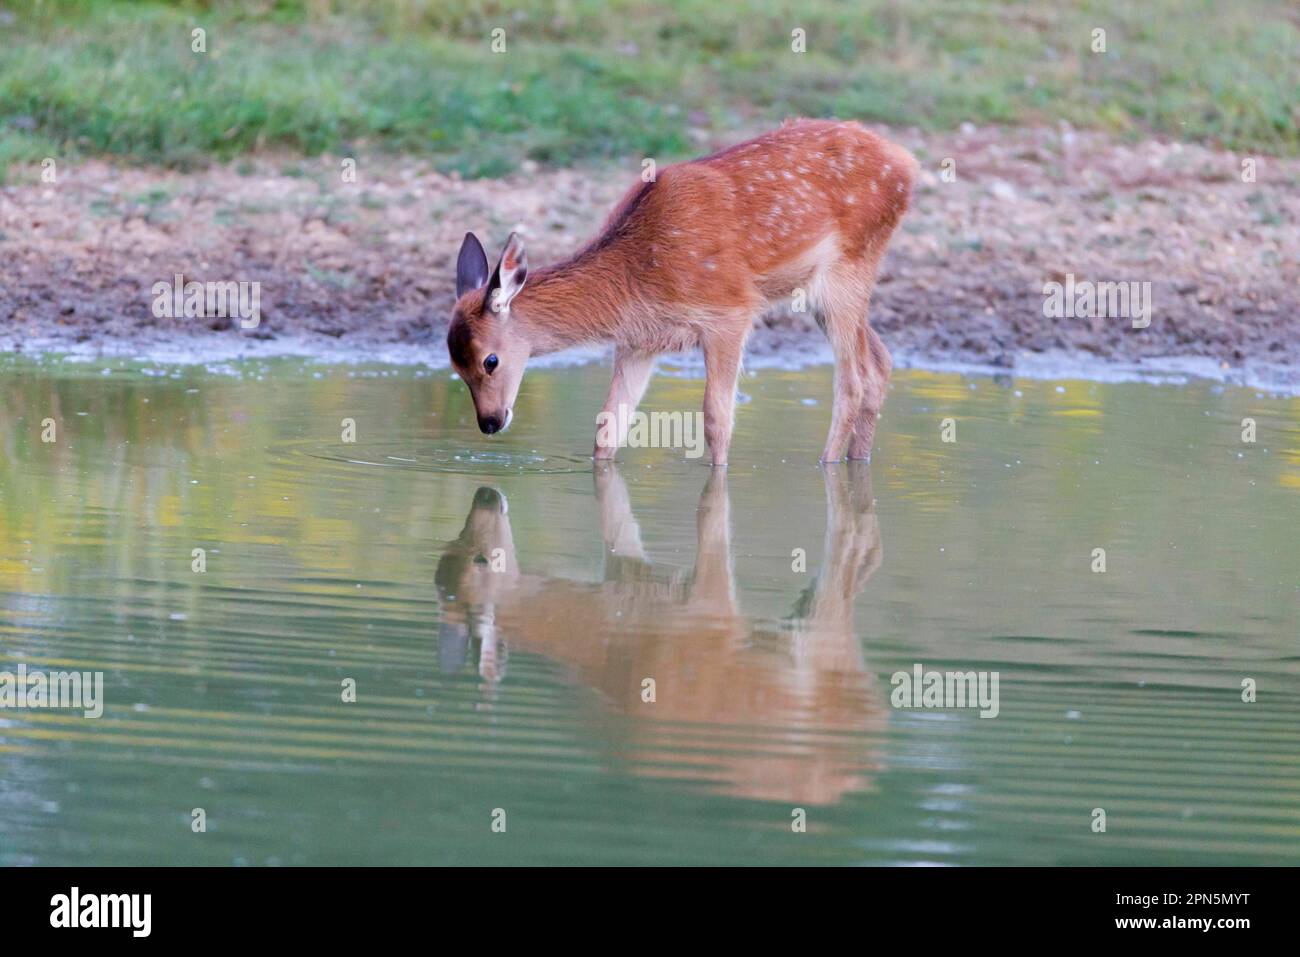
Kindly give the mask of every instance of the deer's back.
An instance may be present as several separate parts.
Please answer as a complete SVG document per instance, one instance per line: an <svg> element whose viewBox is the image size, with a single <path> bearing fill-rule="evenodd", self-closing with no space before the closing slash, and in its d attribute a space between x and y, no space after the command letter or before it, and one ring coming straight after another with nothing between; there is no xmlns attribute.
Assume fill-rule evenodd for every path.
<svg viewBox="0 0 1300 957"><path fill-rule="evenodd" d="M852 122L801 120L713 155L664 168L654 182L639 184L626 195L611 216L597 245L621 248L627 269L634 270L652 297L692 305L756 305L758 300L782 296L831 261L876 258L908 205L917 165L910 153Z"/></svg>

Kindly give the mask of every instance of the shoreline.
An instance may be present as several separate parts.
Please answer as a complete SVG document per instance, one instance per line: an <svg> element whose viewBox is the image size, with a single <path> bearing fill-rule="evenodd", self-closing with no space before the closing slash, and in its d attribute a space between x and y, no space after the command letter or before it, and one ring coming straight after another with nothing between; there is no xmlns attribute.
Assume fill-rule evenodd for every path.
<svg viewBox="0 0 1300 957"><path fill-rule="evenodd" d="M0 359L30 360L39 363L64 362L87 366L101 363L155 366L179 369L201 367L212 373L236 373L236 366L272 361L299 362L305 367L379 366L443 372L451 369L445 350L409 343L354 343L322 338L292 337L258 339L233 333L228 337L174 337L164 340L105 343L71 343L59 338L16 343L12 335L0 335ZM1262 363L1226 366L1206 356L1169 356L1127 361L1061 352L1024 353L1008 365L974 362L955 355L943 356L902 349L894 352L894 370L916 370L988 378L1180 385L1202 382L1284 396L1300 396L1300 367ZM746 350L744 372L791 371L833 364L833 355L824 337L768 336L759 328L751 339L759 348ZM609 363L611 346L579 347L529 360L529 370ZM704 372L700 351L661 355L655 376L702 379Z"/></svg>
<svg viewBox="0 0 1300 957"><path fill-rule="evenodd" d="M630 164L525 170L504 179L465 180L439 173L420 160L400 156L362 158L356 182L340 183L335 159L269 158L186 173L93 161L61 169L57 184L30 175L0 187L0 351L157 359L184 364L296 356L327 361L443 365L457 249L467 228L485 238L492 259L509 231L520 230L536 264L562 259L587 240L640 169ZM883 261L869 317L898 365L1002 375L1179 380L1194 377L1294 393L1300 390L1300 159L1258 158L1256 179L1243 181L1240 155L1204 146L1150 139L1133 142L1067 127L966 127L947 134L872 127L912 151L922 163L911 206ZM178 276L202 283L252 282L260 289L260 325L246 332L232 318L170 319L153 315L151 289ZM749 368L786 367L828 360L825 341L811 316L786 305L759 319L746 351ZM1055 284L1071 290L1075 282L1140 286L1149 324L1136 328L1124 317L1049 318L1046 289ZM942 172L954 160L955 179Z"/></svg>

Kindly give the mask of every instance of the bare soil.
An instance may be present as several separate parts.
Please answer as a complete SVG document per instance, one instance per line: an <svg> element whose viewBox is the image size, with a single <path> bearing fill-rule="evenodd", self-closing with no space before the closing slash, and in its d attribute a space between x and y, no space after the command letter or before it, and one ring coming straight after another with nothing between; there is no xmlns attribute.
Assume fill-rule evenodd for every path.
<svg viewBox="0 0 1300 957"><path fill-rule="evenodd" d="M386 344L427 345L429 361L441 365L458 245L466 229L477 231L493 255L510 229L522 229L534 264L567 255L596 229L611 205L640 172L639 156L619 168L529 169L503 180L460 181L410 158L362 157L355 182L343 182L339 158L266 158L188 173L96 163L58 169L56 183L40 182L39 170L14 171L0 194L0 350L72 348L148 354L157 343L190 342L197 352L235 336L263 343L289 339L309 352L367 354ZM966 128L945 136L881 129L913 150L924 167L911 209L882 269L871 318L890 348L920 361L965 362L1011 369L1027 354L1056 352L1135 364L1168 357L1207 357L1223 368L1300 365L1300 160L1253 157L1163 141L1120 142L1101 134L1062 129ZM152 313L152 285L178 275L196 281L260 281L263 319L255 331L225 319L158 319ZM1054 319L1044 317L1044 283L1075 280L1151 282L1153 311L1149 328L1136 329L1124 318ZM749 348L758 355L797 351L820 337L811 316L783 311L761 318ZM1244 159L1255 160L1255 182L1243 182ZM946 157L956 164L952 182L941 175Z"/></svg>

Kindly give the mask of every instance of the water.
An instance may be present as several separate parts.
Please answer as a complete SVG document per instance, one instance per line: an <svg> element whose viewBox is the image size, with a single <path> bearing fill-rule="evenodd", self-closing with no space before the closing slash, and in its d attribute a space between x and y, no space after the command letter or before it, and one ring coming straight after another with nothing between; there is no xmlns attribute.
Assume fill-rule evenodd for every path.
<svg viewBox="0 0 1300 957"><path fill-rule="evenodd" d="M617 469L594 471L587 456L608 371L592 366L530 372L510 432L490 440L478 434L464 387L441 372L277 362L216 371L7 360L0 368L0 669L104 671L104 715L50 709L0 710L0 863L1033 863L1300 863L1299 589L1300 401L1216 386L1007 381L918 372L896 374L870 469L815 466L829 412L829 370L767 371L745 378L729 473L720 475L672 450L629 450ZM970 709L902 710L891 707L891 674L923 668L998 672L998 717ZM652 385L647 409L694 409L700 382L662 377ZM44 418L56 419L57 442L40 441ZM1255 419L1258 442L1242 443L1244 417ZM193 548L206 549L206 573L193 572ZM941 442L942 419L954 419L956 442ZM1094 807L1106 811L1106 833L1093 833ZM1245 678L1257 683L1257 701L1242 702ZM357 441L340 441L350 417Z"/></svg>

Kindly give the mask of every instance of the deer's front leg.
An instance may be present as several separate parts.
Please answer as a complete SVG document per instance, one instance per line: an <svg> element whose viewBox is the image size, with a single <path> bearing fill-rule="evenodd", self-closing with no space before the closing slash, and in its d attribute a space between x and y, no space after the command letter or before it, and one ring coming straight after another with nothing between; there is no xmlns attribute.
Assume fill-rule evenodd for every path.
<svg viewBox="0 0 1300 957"><path fill-rule="evenodd" d="M733 579L730 531L729 497L727 489L727 471L720 469L711 470L700 498L697 513L697 552L690 592L691 600L705 604L715 613L735 613L735 591Z"/></svg>
<svg viewBox="0 0 1300 957"><path fill-rule="evenodd" d="M706 371L706 379L703 409L705 434L714 467L726 467L734 417L735 396L744 340L720 337L704 342L703 347Z"/></svg>
<svg viewBox="0 0 1300 957"><path fill-rule="evenodd" d="M647 561L642 542L638 523L632 511L626 483L613 463L594 465L595 490L603 538L607 554L642 561Z"/></svg>
<svg viewBox="0 0 1300 957"><path fill-rule="evenodd" d="M597 420L596 438L593 456L596 460L611 460L626 440L631 417L645 392L656 358L654 354L619 346L615 350L613 376L605 404Z"/></svg>

